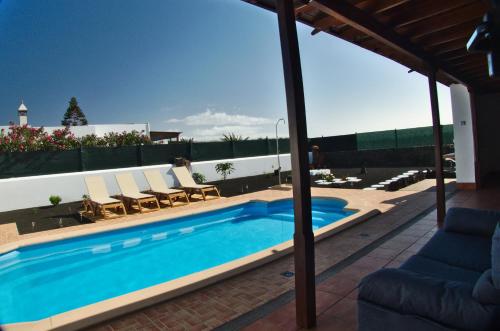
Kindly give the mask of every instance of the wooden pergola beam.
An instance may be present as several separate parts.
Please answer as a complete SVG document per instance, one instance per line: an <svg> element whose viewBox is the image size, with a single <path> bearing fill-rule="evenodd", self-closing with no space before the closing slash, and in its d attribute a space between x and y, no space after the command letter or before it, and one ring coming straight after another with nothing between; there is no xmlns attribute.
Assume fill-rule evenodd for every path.
<svg viewBox="0 0 500 331"><path fill-rule="evenodd" d="M399 52L404 54L415 61L429 68L427 73L430 73L431 68L436 68L452 80L461 83L465 85L469 85L465 79L448 68L437 59L434 58L422 49L394 31L393 29L381 23L369 14L343 0L312 0L310 4L323 12L339 20L343 21L354 28L395 49Z"/></svg>
<svg viewBox="0 0 500 331"><path fill-rule="evenodd" d="M307 13L313 10L314 8L309 6L308 4L304 4L297 7L295 9L295 15L298 16L301 14L306 13Z"/></svg>

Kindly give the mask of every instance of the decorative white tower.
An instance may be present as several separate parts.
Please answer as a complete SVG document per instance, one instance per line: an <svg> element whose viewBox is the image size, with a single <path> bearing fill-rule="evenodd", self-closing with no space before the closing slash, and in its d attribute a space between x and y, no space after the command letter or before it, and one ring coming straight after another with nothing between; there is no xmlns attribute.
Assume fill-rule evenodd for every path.
<svg viewBox="0 0 500 331"><path fill-rule="evenodd" d="M27 125L28 123L28 119L27 115L28 109L25 105L23 101L22 102L18 109L19 123L20 126Z"/></svg>

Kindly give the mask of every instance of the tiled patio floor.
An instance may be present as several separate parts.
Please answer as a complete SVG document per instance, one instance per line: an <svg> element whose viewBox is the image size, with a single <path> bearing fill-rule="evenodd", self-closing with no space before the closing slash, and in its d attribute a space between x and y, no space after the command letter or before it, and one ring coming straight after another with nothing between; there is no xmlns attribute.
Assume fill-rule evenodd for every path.
<svg viewBox="0 0 500 331"><path fill-rule="evenodd" d="M91 330L208 330L216 328L229 329L241 329L232 323L240 318L252 313L256 309L290 293L294 286L293 278L288 278L281 275L284 271L294 271L293 256L289 255L258 268L205 288L142 310L119 317L88 329ZM356 196L359 204L373 204L375 200L370 193L377 195L379 208L384 213L367 221L321 241L316 244L316 275L326 274L334 266L404 225L412 219L429 211L435 200L435 194L432 190L432 181L425 181L405 191L394 192L349 190L327 190L331 193L348 200ZM427 238L435 225L435 220L430 216L422 220L397 240L395 246L383 246L357 261L352 267L336 274L336 280L325 279L318 287L318 312L328 312L334 303L339 303L342 309L334 309L339 324L352 320L355 298L354 288L362 276L389 263L395 263L406 256L400 252L411 247L415 250L421 243L421 237ZM268 324L268 330L274 329L278 323L285 329L293 328L295 323L292 303L287 305L268 316L272 324ZM251 327L261 330L270 321L266 319ZM323 195L325 189L314 190L316 195Z"/></svg>
<svg viewBox="0 0 500 331"><path fill-rule="evenodd" d="M434 216L430 215L423 218L413 225L338 272L331 277L317 284L317 303L318 325L317 330L331 330L348 331L357 329L357 312L356 307L357 285L362 278L368 274L384 267L396 267L421 248L433 234L436 230L435 226L436 222ZM274 331L285 330L297 330L295 323L295 301L293 301L248 326L244 330Z"/></svg>
<svg viewBox="0 0 500 331"><path fill-rule="evenodd" d="M317 311L318 317L316 330L343 331L352 331L357 330L357 285L364 276L381 268L390 267L397 267L408 258L417 252L432 236L436 230L435 212L431 212L413 225L395 236L331 277L317 285ZM255 330L264 331L297 330L295 323L295 300L290 302L244 328L247 331ZM454 195L447 203L448 207L457 206L464 207L500 210L500 189L490 189L477 192L461 191Z"/></svg>

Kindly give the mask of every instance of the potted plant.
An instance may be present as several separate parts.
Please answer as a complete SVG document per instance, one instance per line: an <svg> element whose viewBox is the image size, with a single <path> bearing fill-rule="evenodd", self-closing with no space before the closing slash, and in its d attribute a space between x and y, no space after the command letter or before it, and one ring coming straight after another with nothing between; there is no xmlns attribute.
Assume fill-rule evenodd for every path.
<svg viewBox="0 0 500 331"><path fill-rule="evenodd" d="M230 175L235 169L233 163L229 162L224 162L226 163L219 163L215 165L215 168L216 172L222 176L223 180L226 180L228 175Z"/></svg>
<svg viewBox="0 0 500 331"><path fill-rule="evenodd" d="M215 169L218 174L222 176L223 181L224 183L227 178L227 176L231 174L235 169L233 163L229 162L224 162L226 163L220 163L215 165ZM220 187L220 191L222 192L222 187ZM222 182L221 185L222 186Z"/></svg>

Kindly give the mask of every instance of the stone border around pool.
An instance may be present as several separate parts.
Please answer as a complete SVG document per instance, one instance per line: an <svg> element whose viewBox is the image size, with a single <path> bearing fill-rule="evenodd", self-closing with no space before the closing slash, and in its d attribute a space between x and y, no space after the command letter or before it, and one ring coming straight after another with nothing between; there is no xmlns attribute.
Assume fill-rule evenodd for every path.
<svg viewBox="0 0 500 331"><path fill-rule="evenodd" d="M241 258L173 280L129 293L52 316L38 321L7 324L2 326L4 331L20 331L31 330L35 331L50 330L75 330L91 326L109 319L156 304L202 288L266 264L293 252L293 239L245 257ZM223 206L210 206L216 208L208 208L185 215L176 215L147 218L128 223L116 224L100 228L78 230L67 233L50 235L42 238L31 238L0 246L0 254L22 247L51 242L92 234L105 232L188 216L239 205L248 202L256 201L269 202L282 200L290 198L278 198L269 200L251 199L244 201L236 201ZM343 208L349 210L358 212L314 232L315 242L319 241L341 231L365 221L381 213L378 209L359 209ZM314 195L314 198L336 199L346 202L346 200L329 196Z"/></svg>

